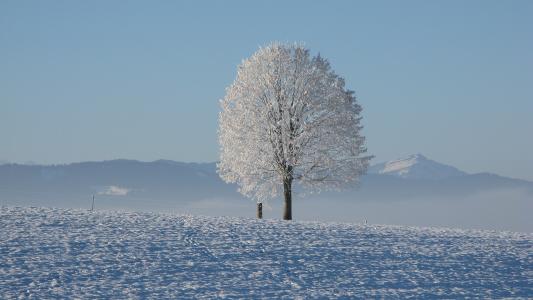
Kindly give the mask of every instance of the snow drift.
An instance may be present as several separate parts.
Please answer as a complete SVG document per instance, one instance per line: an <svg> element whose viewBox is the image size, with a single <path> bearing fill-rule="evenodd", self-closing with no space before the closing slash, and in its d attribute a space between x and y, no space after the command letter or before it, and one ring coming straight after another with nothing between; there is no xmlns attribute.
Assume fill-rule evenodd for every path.
<svg viewBox="0 0 533 300"><path fill-rule="evenodd" d="M218 218L168 214L100 212L39 208L3 207L0 212L0 299L23 298L46 299L53 298L224 298L335 298L339 297L360 298L435 298L477 298L532 297L531 277L533 270L533 235L519 233L312 222L290 222L222 217Z"/></svg>

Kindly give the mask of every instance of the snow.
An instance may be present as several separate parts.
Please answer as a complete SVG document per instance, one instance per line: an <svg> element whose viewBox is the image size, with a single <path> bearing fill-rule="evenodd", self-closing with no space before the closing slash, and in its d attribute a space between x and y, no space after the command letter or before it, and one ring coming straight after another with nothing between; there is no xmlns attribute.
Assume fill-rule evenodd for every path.
<svg viewBox="0 0 533 300"><path fill-rule="evenodd" d="M397 160L386 163L385 167L384 168L380 173L391 173L396 172L401 175L409 172L409 168L414 165L417 161L417 157L410 157L406 159Z"/></svg>
<svg viewBox="0 0 533 300"><path fill-rule="evenodd" d="M533 296L533 235L522 233L354 224L286 221L144 213L72 210L43 208L0 207L0 298L157 298L263 298L375 297L394 298L401 297L492 298Z"/></svg>
<svg viewBox="0 0 533 300"><path fill-rule="evenodd" d="M454 167L436 162L427 158L421 154L414 154L401 158L372 166L369 170L369 173L375 173L395 176L403 178L418 179L428 179L433 180L466 175L468 174Z"/></svg>

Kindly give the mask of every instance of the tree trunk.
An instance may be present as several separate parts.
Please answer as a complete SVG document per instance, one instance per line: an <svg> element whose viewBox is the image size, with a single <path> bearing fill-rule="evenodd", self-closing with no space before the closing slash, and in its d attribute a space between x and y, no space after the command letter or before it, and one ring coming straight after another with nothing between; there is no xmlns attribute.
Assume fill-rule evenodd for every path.
<svg viewBox="0 0 533 300"><path fill-rule="evenodd" d="M257 203L257 217L258 219L262 219L263 215L262 210L262 203Z"/></svg>
<svg viewBox="0 0 533 300"><path fill-rule="evenodd" d="M292 220L292 178L286 178L288 179L284 179L283 183L284 187L284 212L283 219L286 220Z"/></svg>

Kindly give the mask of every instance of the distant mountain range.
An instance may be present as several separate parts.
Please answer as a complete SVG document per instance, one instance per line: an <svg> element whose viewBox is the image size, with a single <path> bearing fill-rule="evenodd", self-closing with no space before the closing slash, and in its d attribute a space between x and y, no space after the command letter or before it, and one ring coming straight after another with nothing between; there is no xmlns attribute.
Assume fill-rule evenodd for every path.
<svg viewBox="0 0 533 300"><path fill-rule="evenodd" d="M216 163L185 163L167 160L148 162L121 159L108 161L75 163L63 165L34 165L6 164L0 165L0 204L64 207L71 208L90 208L91 197L95 195L97 208L129 210L169 211L213 215L253 216L255 204L238 193L236 185L223 183L216 172ZM420 154L416 154L400 159L373 165L362 179L358 188L339 192L327 192L295 199L295 217L306 219L360 221L369 217L384 223L455 226L454 218L462 213L467 221L474 221L480 217L478 213L488 209L495 219L517 218L524 209L533 209L533 183L525 180L514 179L486 173L468 174L456 168L433 161ZM533 224L526 215L523 220L518 217L519 226L505 228L524 230L530 226L533 232ZM280 199L267 204L267 209L271 207L270 217L279 217ZM467 227L493 227L486 224L471 226L468 222ZM425 206L431 213L421 212ZM473 205L478 208L465 208L465 205ZM419 221L431 217L433 212L434 217L424 222Z"/></svg>

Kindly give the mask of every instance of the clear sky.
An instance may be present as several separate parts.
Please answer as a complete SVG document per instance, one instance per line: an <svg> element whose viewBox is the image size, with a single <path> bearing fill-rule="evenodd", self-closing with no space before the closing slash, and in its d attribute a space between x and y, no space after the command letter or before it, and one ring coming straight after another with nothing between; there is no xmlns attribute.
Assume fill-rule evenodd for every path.
<svg viewBox="0 0 533 300"><path fill-rule="evenodd" d="M313 51L329 59L337 73L345 77L349 88L355 90L364 109L363 116L369 151L378 162L414 153L422 153L435 160L453 165L469 172L486 171L533 181L533 1L211 1L3 1L0 6L0 160L15 162L59 163L120 158L145 160L214 161L218 159L217 127L218 101L234 78L237 65L261 46L273 41L303 42Z"/></svg>

